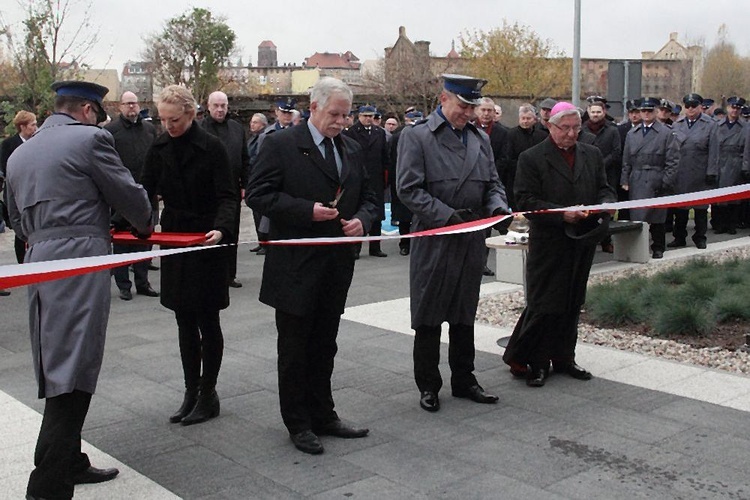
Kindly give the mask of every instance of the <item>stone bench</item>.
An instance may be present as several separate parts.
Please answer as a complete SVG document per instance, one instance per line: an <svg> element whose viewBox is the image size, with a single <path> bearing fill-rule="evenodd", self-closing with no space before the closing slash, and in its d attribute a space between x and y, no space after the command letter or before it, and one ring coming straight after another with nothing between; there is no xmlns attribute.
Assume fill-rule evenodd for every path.
<svg viewBox="0 0 750 500"><path fill-rule="evenodd" d="M612 243L614 247L614 252L613 256L615 260L626 262L647 263L650 259L648 224L640 221L611 221L609 227L609 233L612 237ZM525 285L525 274L528 245L520 244L506 244L504 235L491 237L486 239L486 247L496 250L496 281Z"/></svg>

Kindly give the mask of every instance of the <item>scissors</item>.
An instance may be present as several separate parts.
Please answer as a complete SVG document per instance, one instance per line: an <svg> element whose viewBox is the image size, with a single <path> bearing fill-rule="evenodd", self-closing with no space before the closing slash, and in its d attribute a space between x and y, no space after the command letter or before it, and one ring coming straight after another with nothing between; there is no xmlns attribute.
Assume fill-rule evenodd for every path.
<svg viewBox="0 0 750 500"><path fill-rule="evenodd" d="M338 203L342 196L345 190L340 187L339 187L336 194L335 199L331 202L330 203L330 208L336 208Z"/></svg>

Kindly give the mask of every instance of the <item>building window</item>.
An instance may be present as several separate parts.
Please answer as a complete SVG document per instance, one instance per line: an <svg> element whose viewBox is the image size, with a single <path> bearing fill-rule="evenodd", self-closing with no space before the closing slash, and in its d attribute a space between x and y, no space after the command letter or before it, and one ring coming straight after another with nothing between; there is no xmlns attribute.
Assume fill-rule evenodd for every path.
<svg viewBox="0 0 750 500"><path fill-rule="evenodd" d="M266 84L266 76L260 74L258 78L259 84L264 85Z"/></svg>

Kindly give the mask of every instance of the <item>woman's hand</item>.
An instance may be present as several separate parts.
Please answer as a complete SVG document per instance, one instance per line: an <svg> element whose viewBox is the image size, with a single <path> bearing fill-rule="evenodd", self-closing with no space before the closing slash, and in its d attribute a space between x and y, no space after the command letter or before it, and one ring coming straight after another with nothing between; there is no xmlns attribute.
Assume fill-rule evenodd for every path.
<svg viewBox="0 0 750 500"><path fill-rule="evenodd" d="M205 234L206 239L203 245L207 246L214 245L218 244L223 238L223 234L218 230L212 230Z"/></svg>

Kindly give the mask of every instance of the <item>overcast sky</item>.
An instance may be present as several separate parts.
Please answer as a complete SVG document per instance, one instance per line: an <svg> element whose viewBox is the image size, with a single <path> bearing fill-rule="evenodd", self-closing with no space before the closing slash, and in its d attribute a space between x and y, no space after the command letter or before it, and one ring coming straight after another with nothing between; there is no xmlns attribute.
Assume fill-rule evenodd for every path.
<svg viewBox="0 0 750 500"><path fill-rule="evenodd" d="M257 45L264 40L271 40L276 44L279 63L300 63L315 52L343 52L350 50L363 61L382 57L384 48L396 42L399 26L405 26L410 40L430 40L433 55L442 56L448 53L453 39L457 48L459 35L469 30L488 30L502 25L503 19L529 26L543 38L549 39L569 56L573 53L574 0L409 0L403 1L309 0L93 0L90 12L94 26L98 27L100 42L85 60L95 68L121 69L126 60L139 60L145 34L160 31L165 20L180 14L193 7L206 7L227 18L228 25L235 31L244 64L257 62ZM659 49L667 41L670 32L678 32L681 43L703 40L710 48L721 23L727 24L730 39L741 55L750 55L750 31L747 27L747 0L582 0L581 56L587 58L639 58L642 51ZM3 5L0 11L6 23L16 23L24 17L18 0L1 0Z"/></svg>

